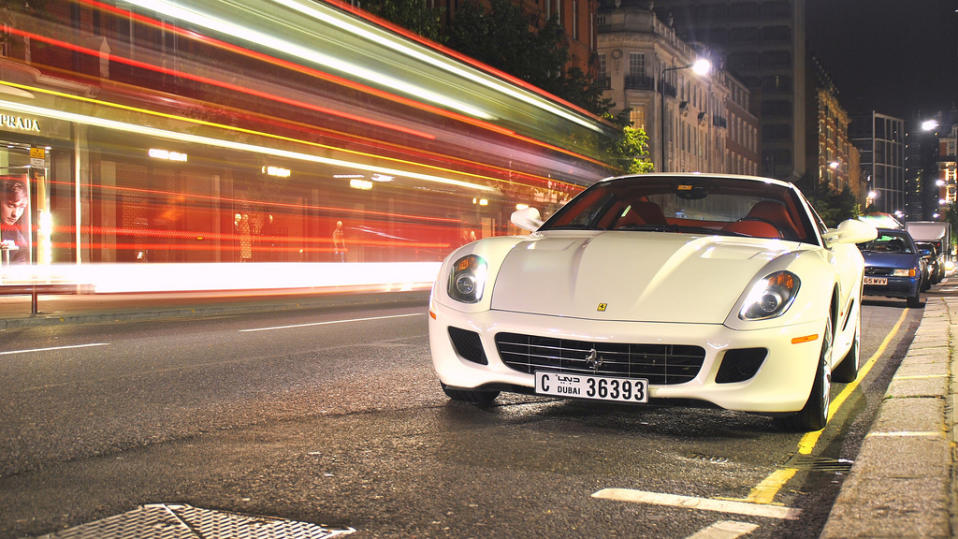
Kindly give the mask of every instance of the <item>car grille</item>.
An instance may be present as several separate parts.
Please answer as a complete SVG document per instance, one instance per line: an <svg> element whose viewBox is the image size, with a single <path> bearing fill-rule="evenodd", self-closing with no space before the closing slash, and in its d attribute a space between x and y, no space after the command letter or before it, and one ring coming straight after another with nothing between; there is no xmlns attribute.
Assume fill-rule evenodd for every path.
<svg viewBox="0 0 958 539"><path fill-rule="evenodd" d="M593 342L550 338L510 333L498 333L495 338L498 352L503 362L512 369L531 374L538 369L557 371L648 379L650 384L664 385L685 383L695 378L702 366L706 351L700 346Z"/></svg>
<svg viewBox="0 0 958 539"><path fill-rule="evenodd" d="M865 267L865 275L872 276L887 276L892 274L894 270L893 268L873 267Z"/></svg>

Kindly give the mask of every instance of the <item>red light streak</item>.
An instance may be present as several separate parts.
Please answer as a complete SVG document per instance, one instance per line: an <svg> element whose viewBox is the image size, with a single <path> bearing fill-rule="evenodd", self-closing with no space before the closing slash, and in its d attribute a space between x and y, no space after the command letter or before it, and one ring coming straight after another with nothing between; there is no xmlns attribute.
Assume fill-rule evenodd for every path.
<svg viewBox="0 0 958 539"><path fill-rule="evenodd" d="M301 243L332 244L331 238L298 236L258 235L245 235L233 233L219 233L200 231L178 231L155 229L135 229L111 227L89 226L81 226L79 231L91 234L113 234L138 238L158 238L183 239L199 242L209 242L204 245L196 243L172 244L154 244L162 245L166 248L176 248L182 245L198 245L202 249L222 248L208 243L214 240L239 241L251 242L255 245L271 242L278 243ZM387 240L367 240L350 238L349 244L365 246L392 247L447 248L452 244L446 242L430 242ZM58 233L72 233L76 231L76 227L70 226L58 226L53 229ZM282 250L299 250L301 246L292 246ZM203 239L196 239L202 235Z"/></svg>
<svg viewBox="0 0 958 539"><path fill-rule="evenodd" d="M220 196L206 195L139 188L112 186L87 183L83 183L79 186L89 189L95 189L160 195L168 197L227 202L242 204L255 204L279 208L286 208L354 214L392 218L409 219L432 222L453 223L462 223L461 219L426 216L350 208L278 202L258 201ZM56 180L49 180L49 184L68 185L73 186L75 182L67 182Z"/></svg>
<svg viewBox="0 0 958 539"><path fill-rule="evenodd" d="M176 33L176 34L232 52L305 74L391 101L511 137L524 142L564 154L604 167L609 167L606 163L582 155L515 132L497 125L383 91L321 71L225 42L212 37L185 30L177 26L128 11L106 5L96 0L75 0L79 3L83 3L124 17L130 17L142 23ZM552 96L551 99L561 102L559 98ZM94 55L99 57L99 52L95 50ZM543 94L542 89L537 92Z"/></svg>
<svg viewBox="0 0 958 539"><path fill-rule="evenodd" d="M524 88L552 101L559 103L580 113L596 121L606 122L594 114L582 108L514 76L486 64L452 49L446 47L427 38L396 25L369 12L337 0L324 0L324 2L351 13L377 25L384 27L406 38L417 42L432 49L454 58L511 83Z"/></svg>

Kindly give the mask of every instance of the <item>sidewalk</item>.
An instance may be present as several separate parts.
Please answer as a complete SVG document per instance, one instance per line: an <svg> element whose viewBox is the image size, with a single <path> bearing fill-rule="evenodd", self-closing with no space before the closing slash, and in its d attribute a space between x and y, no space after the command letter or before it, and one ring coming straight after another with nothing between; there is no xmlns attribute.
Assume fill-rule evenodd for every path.
<svg viewBox="0 0 958 539"><path fill-rule="evenodd" d="M821 535L825 538L868 537L953 537L958 529L955 489L956 435L955 412L958 402L954 347L958 344L958 294L951 296L927 297L922 320L911 345L887 390L875 421L866 437L850 474L845 480ZM958 287L958 279L952 277L939 284L937 288Z"/></svg>

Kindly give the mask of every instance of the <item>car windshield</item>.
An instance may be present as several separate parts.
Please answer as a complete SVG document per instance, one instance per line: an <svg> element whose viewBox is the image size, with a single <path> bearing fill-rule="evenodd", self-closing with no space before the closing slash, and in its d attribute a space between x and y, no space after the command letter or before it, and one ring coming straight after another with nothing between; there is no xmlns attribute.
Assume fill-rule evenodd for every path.
<svg viewBox="0 0 958 539"><path fill-rule="evenodd" d="M590 230L623 230L683 233L700 233L793 240L818 243L799 196L792 189L776 183L737 178L719 178L699 176L663 176L622 178L598 183L583 192L546 222L539 230L575 229Z"/></svg>
<svg viewBox="0 0 958 539"><path fill-rule="evenodd" d="M880 231L876 239L866 243L859 244L859 249L864 252L899 254L914 254L915 252L911 243L903 234L891 231Z"/></svg>

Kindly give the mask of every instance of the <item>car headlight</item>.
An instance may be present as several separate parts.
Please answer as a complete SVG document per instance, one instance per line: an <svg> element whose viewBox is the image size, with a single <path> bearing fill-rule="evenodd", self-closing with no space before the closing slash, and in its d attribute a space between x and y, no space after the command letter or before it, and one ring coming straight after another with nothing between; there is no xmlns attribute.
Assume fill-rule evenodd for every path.
<svg viewBox="0 0 958 539"><path fill-rule="evenodd" d="M780 316L785 312L794 300L800 287L800 279L793 273L786 271L781 271L770 274L756 283L750 291L739 314L739 318L746 320L761 320Z"/></svg>
<svg viewBox="0 0 958 539"><path fill-rule="evenodd" d="M453 265L448 283L447 292L452 299L466 303L476 303L482 298L487 274L487 263L483 258L477 255L467 255L457 260Z"/></svg>
<svg viewBox="0 0 958 539"><path fill-rule="evenodd" d="M895 269L892 274L893 276L906 277L913 277L916 275L916 271L915 267L910 269Z"/></svg>

